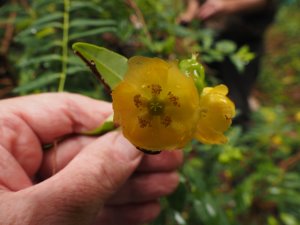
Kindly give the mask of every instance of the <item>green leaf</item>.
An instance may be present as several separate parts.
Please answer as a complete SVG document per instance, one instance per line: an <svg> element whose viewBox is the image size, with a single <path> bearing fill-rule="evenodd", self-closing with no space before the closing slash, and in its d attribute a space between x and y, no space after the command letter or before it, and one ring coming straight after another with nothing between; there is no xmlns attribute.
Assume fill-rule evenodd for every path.
<svg viewBox="0 0 300 225"><path fill-rule="evenodd" d="M72 47L76 54L80 56L83 61L86 62L92 71L97 77L99 79L104 81L110 88L112 91L118 83L122 81L125 74L127 70L127 58L114 52L102 47L87 43L77 42Z"/></svg>
<svg viewBox="0 0 300 225"><path fill-rule="evenodd" d="M94 29L85 31L80 33L75 33L69 36L69 40L72 40L81 38L94 35L100 34L108 32L115 32L117 31L115 27L102 27L100 28Z"/></svg>
<svg viewBox="0 0 300 225"><path fill-rule="evenodd" d="M15 88L12 92L15 93L22 93L27 92L43 87L52 83L58 80L60 76L60 73L55 73L51 74L45 74L34 80L21 86Z"/></svg>
<svg viewBox="0 0 300 225"><path fill-rule="evenodd" d="M53 12L53 13L45 15L42 17L41 17L32 24L33 27L35 27L39 26L43 24L48 24L49 22L60 21L63 19L63 13L61 12Z"/></svg>
<svg viewBox="0 0 300 225"><path fill-rule="evenodd" d="M116 26L116 22L112 20L105 20L85 19L79 18L81 19L74 19L74 20L70 22L70 28L77 27L95 26L99 27L100 26Z"/></svg>
<svg viewBox="0 0 300 225"><path fill-rule="evenodd" d="M29 66L32 65L36 65L40 63L43 63L53 61L61 61L61 56L57 54L50 54L52 55L37 56L26 61L24 60L20 62L18 66L21 67Z"/></svg>
<svg viewBox="0 0 300 225"><path fill-rule="evenodd" d="M228 40L221 40L223 41L219 41L216 45L216 50L217 50L225 54L229 54L235 52L237 48L236 44L232 41Z"/></svg>
<svg viewBox="0 0 300 225"><path fill-rule="evenodd" d="M249 46L242 46L237 52L230 56L230 59L232 62L236 67L239 72L243 72L245 68L245 67L249 62L255 58L255 54L251 52L250 53Z"/></svg>
<svg viewBox="0 0 300 225"><path fill-rule="evenodd" d="M96 3L84 1L80 2L81 1L73 1L71 2L70 11L72 11L85 10L92 10L99 13L103 13L103 8Z"/></svg>

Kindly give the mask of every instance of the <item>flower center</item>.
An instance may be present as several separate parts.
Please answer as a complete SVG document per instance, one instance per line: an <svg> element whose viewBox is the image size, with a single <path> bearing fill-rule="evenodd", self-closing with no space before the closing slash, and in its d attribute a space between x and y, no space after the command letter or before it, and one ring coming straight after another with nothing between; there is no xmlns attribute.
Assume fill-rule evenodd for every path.
<svg viewBox="0 0 300 225"><path fill-rule="evenodd" d="M162 91L162 87L158 84L151 84L146 86L150 91L151 96L150 100L144 97L140 94L135 95L133 98L133 102L136 108L140 110L142 114L137 117L138 121L141 128L152 127L152 123L153 117L160 116L160 124L165 127L169 127L172 123L172 119L170 115L165 115L165 107L170 106L174 106L179 109L181 106L179 102L179 97L175 95L170 91L168 92L166 96L161 96ZM146 114L145 112L146 109Z"/></svg>
<svg viewBox="0 0 300 225"><path fill-rule="evenodd" d="M164 102L155 97L153 98L149 101L147 107L148 105L148 110L150 115L161 115L163 114L165 105Z"/></svg>

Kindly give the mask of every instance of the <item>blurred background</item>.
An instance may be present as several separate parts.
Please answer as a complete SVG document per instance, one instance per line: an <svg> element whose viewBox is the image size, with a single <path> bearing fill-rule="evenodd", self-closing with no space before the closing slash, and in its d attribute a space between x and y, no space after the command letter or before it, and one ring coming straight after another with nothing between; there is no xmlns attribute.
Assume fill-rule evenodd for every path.
<svg viewBox="0 0 300 225"><path fill-rule="evenodd" d="M199 52L199 59L206 68L207 84L212 85L225 82L234 93L234 83L242 87L247 84L243 90L249 91L231 94L238 107L238 119L227 133L230 140L227 145L204 145L194 142L186 147L184 164L181 170L181 183L174 194L162 200L163 210L159 218L151 224L156 225L292 225L300 225L300 48L300 0L273 1L277 5L268 9L268 13L252 14L248 11L233 15L238 18L228 25L235 31L233 36L230 29L224 32L224 17L220 15L211 20L204 17L182 18L188 7L188 2L179 0L89 0L52 0L2 0L0 10L0 98L4 98L35 93L62 91L74 92L100 99L111 100L109 96L93 76L86 65L74 54L71 48L72 44L79 41L87 42L108 48L128 57L135 55L156 56L168 59L182 59L190 57L192 53ZM255 73L255 79L247 81L248 71ZM235 21L243 21L240 28ZM251 24L249 29L244 26ZM227 13L226 18L231 18ZM243 96L241 101L238 96Z"/></svg>

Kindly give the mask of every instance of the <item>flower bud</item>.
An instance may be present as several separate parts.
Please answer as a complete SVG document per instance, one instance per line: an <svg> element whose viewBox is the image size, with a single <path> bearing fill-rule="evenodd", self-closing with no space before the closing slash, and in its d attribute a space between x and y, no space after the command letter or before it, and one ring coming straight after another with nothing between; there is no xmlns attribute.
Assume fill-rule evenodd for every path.
<svg viewBox="0 0 300 225"><path fill-rule="evenodd" d="M233 118L235 114L235 107L232 101L226 96L228 92L228 88L224 85L219 85L215 87L208 87L204 88L199 100L200 110L200 115L196 132L195 137L201 142L205 144L223 144L227 142L227 138L223 134L230 126Z"/></svg>

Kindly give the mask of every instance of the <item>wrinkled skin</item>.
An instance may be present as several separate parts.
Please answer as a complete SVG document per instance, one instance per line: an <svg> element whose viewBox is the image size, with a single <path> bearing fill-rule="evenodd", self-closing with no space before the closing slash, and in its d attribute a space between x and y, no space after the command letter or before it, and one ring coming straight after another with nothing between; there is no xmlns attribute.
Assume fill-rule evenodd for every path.
<svg viewBox="0 0 300 225"><path fill-rule="evenodd" d="M133 146L117 131L111 132L100 137L90 137L71 134L92 129L100 124L113 112L109 103L94 100L79 95L62 93L63 94L44 94L22 97L0 101L0 218L1 224L60 225L77 224L84 225L141 224L155 219L161 210L157 199L173 192L178 183L178 176L176 172L182 161L182 151L164 152L158 155L144 155ZM43 152L42 144L58 143L55 148ZM55 142L63 137L64 141Z"/></svg>

